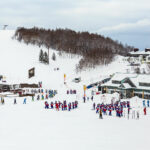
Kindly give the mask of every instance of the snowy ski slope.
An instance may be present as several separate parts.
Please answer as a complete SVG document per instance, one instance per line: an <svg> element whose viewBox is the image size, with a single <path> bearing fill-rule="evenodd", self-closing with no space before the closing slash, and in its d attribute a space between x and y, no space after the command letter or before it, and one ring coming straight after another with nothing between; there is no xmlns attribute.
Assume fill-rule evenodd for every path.
<svg viewBox="0 0 150 150"><path fill-rule="evenodd" d="M93 70L86 71L76 74L75 69L76 64L78 64L80 58L69 58L56 56L56 62L50 61L50 65L43 65L38 62L38 57L40 48L18 42L11 39L15 31L4 30L6 31L0 31L0 74L5 75L8 83L18 83L23 82L34 83L39 81L43 81L43 87L50 89L58 89L58 94L53 98L48 100L48 102L57 100L61 101L65 100L70 101L79 100L79 108L70 112L65 112L53 110L48 110L44 109L44 101L36 101L32 102L30 97L27 97L27 104L23 106L23 98L17 98L17 105L13 105L13 97L9 97L5 98L5 105L0 105L0 150L34 150L32 149L41 150L47 149L58 150L114 150L149 150L149 138L150 132L149 128L150 124L150 111L148 108L148 115L144 117L141 106L141 99L138 104L140 111L140 120L121 118L116 118L115 115L111 117L105 115L103 120L100 120L96 114L92 109L93 102L89 101L84 104L82 99L83 93L83 84L87 85L91 83L96 82L115 72L125 72L125 64L120 60L122 59L119 55L114 61L114 62L107 66L98 67ZM34 78L28 79L28 69L33 67L35 67L36 75ZM66 89L77 89L77 95L66 95ZM82 82L73 84L72 79L81 76ZM101 99L101 96L94 96L94 102L98 103ZM67 76L66 80L68 85L63 84L63 80L64 72ZM60 71L54 71L54 67L59 67ZM90 96L91 91L87 91L87 96ZM135 105L136 98L133 98L133 105ZM49 52L52 56L53 49ZM111 97L108 94L108 99ZM46 51L43 47L42 49Z"/></svg>

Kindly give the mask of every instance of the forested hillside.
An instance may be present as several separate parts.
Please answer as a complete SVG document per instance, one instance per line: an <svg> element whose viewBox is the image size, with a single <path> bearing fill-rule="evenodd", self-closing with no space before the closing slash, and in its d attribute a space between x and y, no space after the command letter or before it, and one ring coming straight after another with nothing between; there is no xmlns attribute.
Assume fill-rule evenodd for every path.
<svg viewBox="0 0 150 150"><path fill-rule="evenodd" d="M133 49L133 47L127 46L125 46L118 42L113 40L110 38L106 37L96 34L92 34L88 32L76 32L72 30L68 29L58 29L54 30L48 29L48 30L41 28L36 28L36 27L29 29L21 27L17 29L15 33L14 38L21 42L23 41L24 43L29 44L38 45L39 47L44 46L48 49L52 48L58 50L61 54L61 52L65 52L71 54L77 54L82 56L82 58L79 63L77 69L80 70L84 68L92 68L98 65L109 64L113 59L116 54L126 55L127 53Z"/></svg>

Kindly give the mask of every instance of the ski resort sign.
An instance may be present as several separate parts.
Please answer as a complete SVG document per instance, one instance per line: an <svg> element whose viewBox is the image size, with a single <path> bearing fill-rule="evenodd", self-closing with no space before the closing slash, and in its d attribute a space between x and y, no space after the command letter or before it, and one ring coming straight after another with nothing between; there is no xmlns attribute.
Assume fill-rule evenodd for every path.
<svg viewBox="0 0 150 150"><path fill-rule="evenodd" d="M31 68L28 72L28 77L30 78L35 76L35 68Z"/></svg>

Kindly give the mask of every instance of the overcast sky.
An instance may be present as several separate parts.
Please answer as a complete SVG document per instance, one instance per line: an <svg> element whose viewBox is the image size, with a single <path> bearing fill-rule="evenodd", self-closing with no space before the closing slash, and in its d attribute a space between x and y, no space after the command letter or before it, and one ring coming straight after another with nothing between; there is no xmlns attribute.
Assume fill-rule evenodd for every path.
<svg viewBox="0 0 150 150"><path fill-rule="evenodd" d="M101 34L105 36L109 36L116 40L120 41L125 44L132 45L139 48L143 49L146 47L150 47L150 0L0 0L0 28L2 29L4 24L8 24L10 29L15 29L21 26L27 27L31 27L35 26L47 28L69 28L78 31L87 31Z"/></svg>

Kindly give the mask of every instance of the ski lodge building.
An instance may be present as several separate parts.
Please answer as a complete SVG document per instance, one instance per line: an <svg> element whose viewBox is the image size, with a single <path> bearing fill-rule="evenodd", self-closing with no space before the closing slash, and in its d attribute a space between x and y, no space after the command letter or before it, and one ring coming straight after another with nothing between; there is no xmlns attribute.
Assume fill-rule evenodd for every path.
<svg viewBox="0 0 150 150"><path fill-rule="evenodd" d="M138 97L146 99L150 99L150 75L142 74L136 75L138 74L128 74L116 73L111 79L111 80L106 83L100 85L101 92L104 93L108 93L113 94L111 93L118 92L120 94L121 98L130 98L134 96L138 96Z"/></svg>
<svg viewBox="0 0 150 150"><path fill-rule="evenodd" d="M127 59L131 62L140 62L145 63L143 62L148 63L150 63L150 48L146 48L144 51L140 51L137 49L136 49L133 51L128 53L127 56L128 56Z"/></svg>

